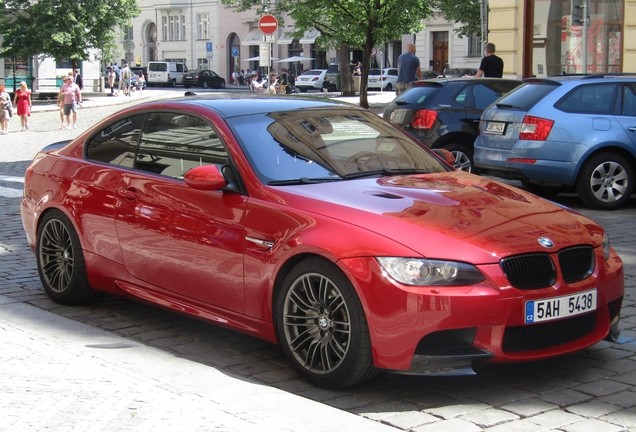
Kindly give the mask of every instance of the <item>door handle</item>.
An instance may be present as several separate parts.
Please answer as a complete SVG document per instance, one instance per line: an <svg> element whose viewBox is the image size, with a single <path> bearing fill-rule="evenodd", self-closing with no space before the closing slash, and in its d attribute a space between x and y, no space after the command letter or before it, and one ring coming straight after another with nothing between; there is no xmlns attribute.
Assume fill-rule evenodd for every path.
<svg viewBox="0 0 636 432"><path fill-rule="evenodd" d="M636 127L628 127L628 130L634 132L636 132Z"/></svg>
<svg viewBox="0 0 636 432"><path fill-rule="evenodd" d="M139 198L139 194L134 190L128 189L124 189L120 188L117 192L119 196L123 197L128 200L134 200Z"/></svg>

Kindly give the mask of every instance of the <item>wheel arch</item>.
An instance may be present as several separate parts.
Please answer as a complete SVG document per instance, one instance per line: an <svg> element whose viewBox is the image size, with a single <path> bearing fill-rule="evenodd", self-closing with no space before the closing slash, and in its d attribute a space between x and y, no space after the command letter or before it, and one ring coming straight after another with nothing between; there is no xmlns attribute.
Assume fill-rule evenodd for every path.
<svg viewBox="0 0 636 432"><path fill-rule="evenodd" d="M445 146L452 144L457 144L464 145L470 148L474 152L474 144L476 137L469 136L468 134L460 132L450 132L439 137L431 146L431 148L442 148Z"/></svg>
<svg viewBox="0 0 636 432"><path fill-rule="evenodd" d="M576 169L576 176L573 185L576 185L580 179L581 173L581 169L586 162L591 158L598 154L603 153L613 153L618 154L628 160L633 168L634 171L636 171L636 155L624 146L613 144L609 144L604 146L598 146L591 150L582 157L578 161Z"/></svg>

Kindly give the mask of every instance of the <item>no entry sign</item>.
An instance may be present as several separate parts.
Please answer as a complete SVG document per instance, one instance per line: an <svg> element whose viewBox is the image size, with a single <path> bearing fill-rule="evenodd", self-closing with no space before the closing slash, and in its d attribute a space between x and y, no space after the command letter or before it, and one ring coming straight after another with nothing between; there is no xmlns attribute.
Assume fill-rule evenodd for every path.
<svg viewBox="0 0 636 432"><path fill-rule="evenodd" d="M268 14L261 17L258 24L259 28L263 33L267 35L273 34L277 31L278 23L276 17Z"/></svg>

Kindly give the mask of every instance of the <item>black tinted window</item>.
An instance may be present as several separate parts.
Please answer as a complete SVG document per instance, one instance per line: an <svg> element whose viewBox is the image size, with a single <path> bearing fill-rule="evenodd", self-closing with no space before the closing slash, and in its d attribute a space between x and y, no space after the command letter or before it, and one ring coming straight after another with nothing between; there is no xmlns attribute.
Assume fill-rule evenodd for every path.
<svg viewBox="0 0 636 432"><path fill-rule="evenodd" d="M207 122L196 117L180 113L159 112L148 114L145 124L136 160L135 167L142 170L177 178L182 178L185 173L194 167L213 164L222 165L227 163L227 151L213 128Z"/></svg>
<svg viewBox="0 0 636 432"><path fill-rule="evenodd" d="M474 96L474 104L475 108L483 110L486 108L499 98L509 92L517 86L515 83L489 83L487 84L481 84L475 85L473 90Z"/></svg>
<svg viewBox="0 0 636 432"><path fill-rule="evenodd" d="M556 105L557 108L565 112L580 113L586 113L609 114L613 113L614 101L614 94L616 86L612 84L595 84L593 85L583 85L578 87L563 97Z"/></svg>
<svg viewBox="0 0 636 432"><path fill-rule="evenodd" d="M411 89L399 96L396 100L410 104L419 104L423 103L427 100L429 100L439 91L441 87L437 86L425 86L421 87L419 86Z"/></svg>
<svg viewBox="0 0 636 432"><path fill-rule="evenodd" d="M134 164L136 149L140 137L143 120L146 115L138 115L120 120L108 126L90 140L86 148L86 158L93 161L102 162L132 168Z"/></svg>
<svg viewBox="0 0 636 432"><path fill-rule="evenodd" d="M544 83L531 83L533 84L526 83L512 91L499 101L499 103L509 105L524 111L527 111L534 106L537 102L557 88L559 87L556 85Z"/></svg>

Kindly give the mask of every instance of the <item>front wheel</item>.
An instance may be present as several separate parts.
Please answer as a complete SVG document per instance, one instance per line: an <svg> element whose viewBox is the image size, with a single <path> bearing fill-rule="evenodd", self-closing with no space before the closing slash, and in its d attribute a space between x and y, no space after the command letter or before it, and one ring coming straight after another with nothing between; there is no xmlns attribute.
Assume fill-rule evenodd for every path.
<svg viewBox="0 0 636 432"><path fill-rule="evenodd" d="M583 164L576 186L577 192L584 204L590 207L605 210L612 210L620 208L629 200L634 187L634 173L629 161L619 154L611 153L601 153L593 156Z"/></svg>
<svg viewBox="0 0 636 432"><path fill-rule="evenodd" d="M473 158L473 153L467 146L460 144L451 144L440 147L447 150L453 155L455 161L453 165L456 169L464 171L469 173L474 171Z"/></svg>
<svg viewBox="0 0 636 432"><path fill-rule="evenodd" d="M79 238L70 220L61 212L53 209L44 216L39 226L36 247L36 257L39 275L45 291L52 300L60 304L73 305L87 302L94 299L98 294L89 286L83 253Z"/></svg>
<svg viewBox="0 0 636 432"><path fill-rule="evenodd" d="M286 278L275 300L275 324L283 350L292 365L303 378L317 386L328 388L337 388L357 384L369 379L377 373L373 365L369 332L363 308L351 283L341 271L332 263L320 258L310 258L296 265Z"/></svg>

